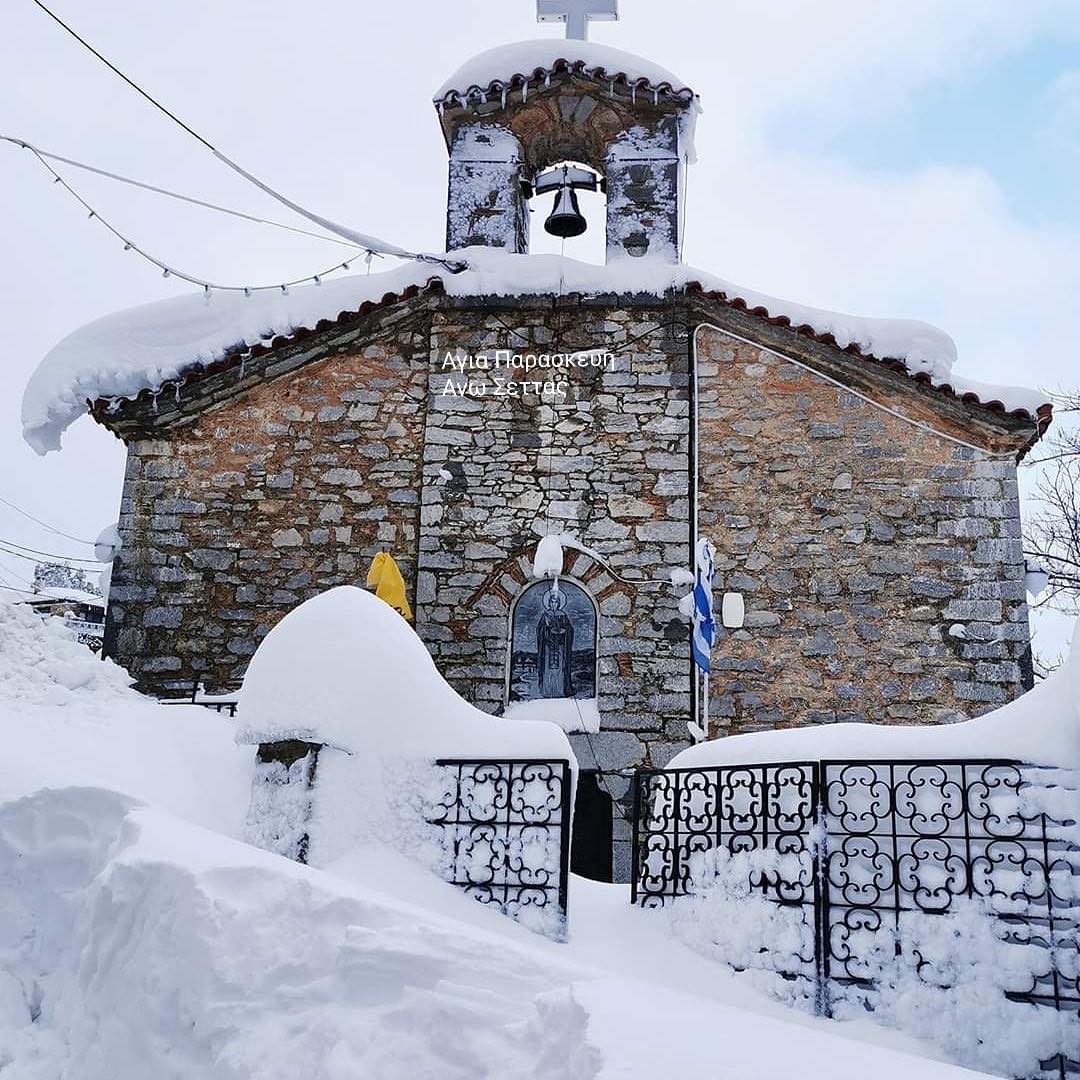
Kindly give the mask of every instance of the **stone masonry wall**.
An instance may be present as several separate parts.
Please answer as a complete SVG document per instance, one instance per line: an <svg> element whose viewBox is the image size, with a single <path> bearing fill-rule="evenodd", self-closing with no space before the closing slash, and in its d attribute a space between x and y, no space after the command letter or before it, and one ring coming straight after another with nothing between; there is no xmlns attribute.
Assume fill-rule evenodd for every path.
<svg viewBox="0 0 1080 1080"><path fill-rule="evenodd" d="M356 348L356 352L323 360L232 399L166 439L140 439L130 443L120 520L123 549L115 564L110 595L106 650L129 668L143 690L162 693L189 690L195 678L218 687L238 681L259 641L282 615L307 598L337 584L362 584L372 557L380 548L393 549L408 580L414 573L427 356L427 330Z"/></svg>
<svg viewBox="0 0 1080 1080"><path fill-rule="evenodd" d="M721 635L714 653L711 710L712 735L794 725L849 721L928 723L960 719L1007 701L1022 692L1030 653L1014 453L993 454L969 448L913 425L771 353L709 329L698 332L699 418L699 529L718 546L716 587L745 593L746 629Z"/></svg>
<svg viewBox="0 0 1080 1080"><path fill-rule="evenodd" d="M687 347L672 338L669 321L650 311L553 311L549 303L505 317L484 312L448 312L433 321L419 555L418 628L451 680L483 707L496 711L504 702L509 604L525 583L514 578L513 560L534 550L538 533L570 532L601 555L622 582L606 572L587 581L600 609L600 706L607 726L628 736L610 741L609 763L632 764L643 757L639 734L651 742L687 716L689 685L687 633L677 618L676 600L668 584L668 569L687 565L689 551ZM519 353L566 351L599 344L613 354L612 368L577 369L567 376L567 397L446 395L445 354L460 349L473 354L507 347ZM568 554L566 572L573 572L575 558Z"/></svg>
<svg viewBox="0 0 1080 1080"><path fill-rule="evenodd" d="M433 323L417 581L417 628L450 683L482 708L498 712L505 701L511 602L528 583L537 534L568 532L599 553L611 571L586 556L567 551L564 571L583 583L599 606L599 734L570 737L581 766L618 770L645 764L663 765L686 741L690 702L690 664L687 626L679 617L669 571L688 566L690 556L688 351L685 335L673 336L669 310L553 308L549 301L500 313L464 310L436 315ZM456 375L445 367L447 354L552 353L600 346L614 355L610 369L576 369L568 375L565 401L550 395L495 396L495 370L476 370ZM624 880L629 868L629 824L618 810L614 816L616 874ZM610 774L605 787L615 799L629 800L629 779ZM513 379L550 379L551 373L508 373ZM448 383L468 389L464 397L445 392Z"/></svg>

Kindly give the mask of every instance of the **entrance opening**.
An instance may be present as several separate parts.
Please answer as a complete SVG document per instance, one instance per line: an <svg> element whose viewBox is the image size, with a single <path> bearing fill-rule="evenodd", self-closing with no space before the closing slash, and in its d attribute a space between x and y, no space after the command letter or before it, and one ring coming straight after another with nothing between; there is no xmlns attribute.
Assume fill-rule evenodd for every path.
<svg viewBox="0 0 1080 1080"><path fill-rule="evenodd" d="M593 769L579 772L574 812L571 851L571 872L596 881L609 882L613 881L613 862L612 857L613 829L612 822L613 802L611 796L600 786L598 773Z"/></svg>

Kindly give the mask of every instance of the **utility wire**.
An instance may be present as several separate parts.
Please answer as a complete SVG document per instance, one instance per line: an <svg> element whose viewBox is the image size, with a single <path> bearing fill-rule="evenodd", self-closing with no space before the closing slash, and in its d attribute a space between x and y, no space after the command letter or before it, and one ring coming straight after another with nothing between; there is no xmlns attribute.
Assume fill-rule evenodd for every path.
<svg viewBox="0 0 1080 1080"><path fill-rule="evenodd" d="M217 159L274 199L321 227L374 253L439 264L455 273L468 268L465 263L430 254L411 252L313 213L267 185L224 154L136 83L47 7L41 0L32 1L63 29L147 101L210 151Z"/></svg>
<svg viewBox="0 0 1080 1080"><path fill-rule="evenodd" d="M77 537L56 528L27 512L12 502L0 496L0 503L8 507L27 519L35 523L49 531L72 541L92 547L96 546L94 542Z"/></svg>
<svg viewBox="0 0 1080 1080"><path fill-rule="evenodd" d="M354 242L293 226L271 219L267 219L228 207L223 206L154 185L77 160L44 150L18 137L0 135L0 140L31 151L38 157L58 162L119 182L207 209L237 217L248 221L273 227L336 244L364 250Z"/></svg>
<svg viewBox="0 0 1080 1080"><path fill-rule="evenodd" d="M321 284L322 278L341 270L349 270L352 260L347 260L314 274L280 283L267 285L228 285L217 283L178 269L149 252L123 233L102 216L28 143L24 147L29 150L62 187L88 212L89 218L97 220L124 244L124 250L134 252L163 271L163 276L168 277L172 276L199 286L209 295L211 291L240 292L249 295L254 292L269 291L287 292L289 287L308 283ZM362 257L358 251L357 258Z"/></svg>
<svg viewBox="0 0 1080 1080"><path fill-rule="evenodd" d="M32 0L36 5L98 59L149 102L212 152L215 148L205 139L152 97L99 52L87 41L39 0Z"/></svg>
<svg viewBox="0 0 1080 1080"><path fill-rule="evenodd" d="M32 561L41 561L32 557L38 556L58 562L77 563L87 564L84 568L91 569L107 565L99 560L71 556L59 555L31 548L6 539L0 538L0 551Z"/></svg>

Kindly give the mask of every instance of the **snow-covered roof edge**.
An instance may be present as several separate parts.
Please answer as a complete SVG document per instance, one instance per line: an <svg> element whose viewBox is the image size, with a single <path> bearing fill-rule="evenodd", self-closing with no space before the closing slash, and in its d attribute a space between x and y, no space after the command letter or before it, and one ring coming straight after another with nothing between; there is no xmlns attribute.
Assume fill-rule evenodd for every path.
<svg viewBox="0 0 1080 1080"><path fill-rule="evenodd" d="M697 94L673 73L650 61L622 50L592 42L566 39L535 39L489 49L466 62L439 88L433 99L437 109L486 103L491 99L501 99L505 106L508 91L518 89L526 94L533 79L547 84L552 76L561 73L574 73L607 85L609 92L629 88L632 97L642 94L658 103L661 98L677 99L685 108L680 121L681 152L690 164L697 162L694 139L697 117L702 108Z"/></svg>
<svg viewBox="0 0 1080 1080"><path fill-rule="evenodd" d="M956 347L945 332L918 321L862 318L804 306L746 289L690 267L646 259L599 266L553 256L513 255L497 249L475 248L455 253L470 265L463 273L433 273L428 265L409 263L380 274L349 276L281 293L190 295L144 305L98 319L65 338L46 355L26 386L22 410L24 438L40 455L59 448L62 432L96 402L132 398L198 374L239 353L275 349L297 334L315 332L383 304L399 302L432 287L454 296L662 294L671 289L688 289L863 357L896 366L914 378L971 403L1045 424L1052 409L1041 394L1025 388L991 386L953 375Z"/></svg>
<svg viewBox="0 0 1080 1080"><path fill-rule="evenodd" d="M497 94L513 82L554 72L561 66L565 69L574 68L582 73L601 80L633 84L648 93L669 93L689 101L696 97L694 91L675 75L659 65L623 50L593 42L551 38L529 40L489 49L468 60L443 83L433 96L436 103L457 100L463 104L476 92Z"/></svg>

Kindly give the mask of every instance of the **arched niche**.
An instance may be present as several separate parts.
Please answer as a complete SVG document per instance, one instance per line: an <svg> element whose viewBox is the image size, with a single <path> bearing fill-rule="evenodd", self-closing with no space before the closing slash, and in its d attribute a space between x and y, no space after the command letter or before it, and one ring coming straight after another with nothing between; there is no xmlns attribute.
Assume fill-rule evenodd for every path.
<svg viewBox="0 0 1080 1080"><path fill-rule="evenodd" d="M583 585L570 579L561 578L557 581L545 579L528 584L517 596L511 608L507 698L508 702L566 698L589 699L596 697L598 641L598 609L592 596Z"/></svg>

